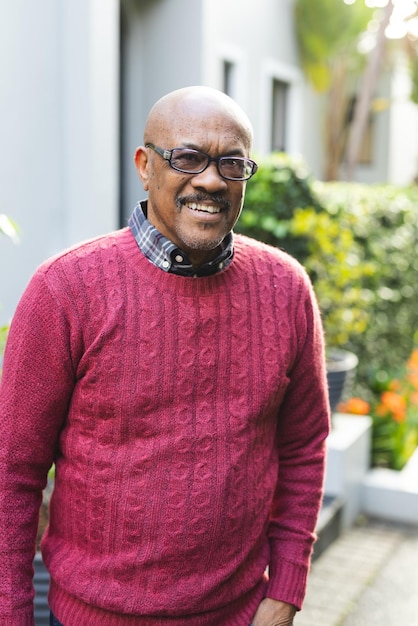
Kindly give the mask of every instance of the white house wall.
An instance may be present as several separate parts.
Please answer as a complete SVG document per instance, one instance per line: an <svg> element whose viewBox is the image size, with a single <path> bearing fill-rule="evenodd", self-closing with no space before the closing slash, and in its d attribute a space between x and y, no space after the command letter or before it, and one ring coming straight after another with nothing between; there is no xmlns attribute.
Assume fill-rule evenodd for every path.
<svg viewBox="0 0 418 626"><path fill-rule="evenodd" d="M391 149L389 155L389 177L392 182L399 185L407 185L413 180L418 178L418 105L410 101L411 81L406 60L401 58L393 76L392 102L390 112L391 121L390 128L390 141Z"/></svg>
<svg viewBox="0 0 418 626"><path fill-rule="evenodd" d="M63 184L59 163L62 158L62 138L60 113L62 93L59 61L55 55L59 42L59 34L56 25L59 19L59 7L53 0L44 0L43 6L21 0L10 2L3 0L1 4L0 35L0 131L1 135L0 166L1 177L0 192L0 212L8 214L19 223L22 231L20 247L15 247L0 234L0 292L1 318L4 322L11 313L17 298L34 267L44 258L46 250L50 251L63 243L60 224L65 218L61 197Z"/></svg>
<svg viewBox="0 0 418 626"><path fill-rule="evenodd" d="M227 0L203 0L205 8L204 31L204 56L203 79L205 83L217 87L222 87L222 65L225 60L235 63L237 78L233 95L246 111L253 123L255 136L254 147L257 152L265 153L269 152L269 145L271 130L271 90L273 78L289 83L289 113L286 142L289 152L300 154L304 149L304 107L306 103L304 96L304 79L299 67L298 54L294 35L293 16L294 0Z"/></svg>
<svg viewBox="0 0 418 626"><path fill-rule="evenodd" d="M52 254L78 241L115 228L118 224L118 76L119 7L116 0L0 0L0 135L2 148L0 152L0 213L6 213L17 222L21 230L21 244L16 246L4 238L0 237L0 324L8 321L29 278L39 263Z"/></svg>

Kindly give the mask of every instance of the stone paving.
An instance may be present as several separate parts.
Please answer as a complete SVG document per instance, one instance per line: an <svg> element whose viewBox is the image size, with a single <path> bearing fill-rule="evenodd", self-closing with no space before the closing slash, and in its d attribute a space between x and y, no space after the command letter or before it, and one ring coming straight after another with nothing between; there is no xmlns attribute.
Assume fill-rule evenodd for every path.
<svg viewBox="0 0 418 626"><path fill-rule="evenodd" d="M293 621L296 626L418 626L418 519L416 527L397 525L379 521L363 519L356 525L345 532L324 551L312 565L304 608Z"/></svg>

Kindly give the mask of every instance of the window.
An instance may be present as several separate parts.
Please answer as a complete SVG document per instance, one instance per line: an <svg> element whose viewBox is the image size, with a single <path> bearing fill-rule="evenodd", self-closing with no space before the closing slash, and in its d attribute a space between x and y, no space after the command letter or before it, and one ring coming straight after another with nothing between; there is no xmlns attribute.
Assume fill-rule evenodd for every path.
<svg viewBox="0 0 418 626"><path fill-rule="evenodd" d="M370 165L373 161L373 116L369 113L359 147L358 159L358 163L362 165ZM347 148L347 142L354 117L356 103L357 101L357 96L355 95L350 98L347 108L345 123L345 127L346 133L344 150L342 152L342 162L344 162L345 153Z"/></svg>
<svg viewBox="0 0 418 626"><path fill-rule="evenodd" d="M234 98L235 86L235 77L236 79L235 65L233 62L224 60L223 65L223 89L224 93Z"/></svg>
<svg viewBox="0 0 418 626"><path fill-rule="evenodd" d="M285 151L287 147L286 137L288 98L289 85L285 82L274 78L272 84L272 114L271 137L271 151Z"/></svg>

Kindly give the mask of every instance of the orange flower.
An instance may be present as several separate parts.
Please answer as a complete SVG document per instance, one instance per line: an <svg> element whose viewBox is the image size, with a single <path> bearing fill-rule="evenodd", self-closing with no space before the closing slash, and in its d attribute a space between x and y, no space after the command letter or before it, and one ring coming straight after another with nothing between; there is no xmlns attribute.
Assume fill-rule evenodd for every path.
<svg viewBox="0 0 418 626"><path fill-rule="evenodd" d="M412 386L415 390L418 390L418 369L416 370L410 371L410 372L407 377L407 379Z"/></svg>
<svg viewBox="0 0 418 626"><path fill-rule="evenodd" d="M409 359L408 358L407 365L408 369L418 369L418 348L417 348L412 351L412 352Z"/></svg>
<svg viewBox="0 0 418 626"><path fill-rule="evenodd" d="M401 387L401 382L397 379L393 379L389 384L388 386L390 390L395 391L399 391Z"/></svg>
<svg viewBox="0 0 418 626"><path fill-rule="evenodd" d="M405 420L406 416L406 401L404 397L392 391L387 391L382 393L381 398L381 403L378 408L380 415L380 409L385 410L389 413L391 413L393 417L396 421L401 422Z"/></svg>
<svg viewBox="0 0 418 626"><path fill-rule="evenodd" d="M360 415L367 415L370 410L370 406L367 402L362 399L357 397L353 397L347 401L338 405L338 411L344 413L348 413Z"/></svg>
<svg viewBox="0 0 418 626"><path fill-rule="evenodd" d="M374 412L377 417L382 417L382 418L386 416L388 412L388 410L386 406L382 404L379 404L375 409L375 411Z"/></svg>

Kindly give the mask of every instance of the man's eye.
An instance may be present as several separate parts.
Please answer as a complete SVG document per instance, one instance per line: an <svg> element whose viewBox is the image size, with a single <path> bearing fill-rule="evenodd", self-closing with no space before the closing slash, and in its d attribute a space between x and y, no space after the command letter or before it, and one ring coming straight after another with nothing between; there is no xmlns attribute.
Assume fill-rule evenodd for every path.
<svg viewBox="0 0 418 626"><path fill-rule="evenodd" d="M199 167L205 162L205 158L203 154L192 152L182 152L175 154L174 161L176 166L183 167Z"/></svg>
<svg viewBox="0 0 418 626"><path fill-rule="evenodd" d="M237 158L226 158L222 159L222 165L226 171L227 170L234 171L234 172L241 173L245 171L245 161L241 159Z"/></svg>
<svg viewBox="0 0 418 626"><path fill-rule="evenodd" d="M201 155L193 153L180 153L177 158L179 158L185 161L194 162L200 162L202 159Z"/></svg>

